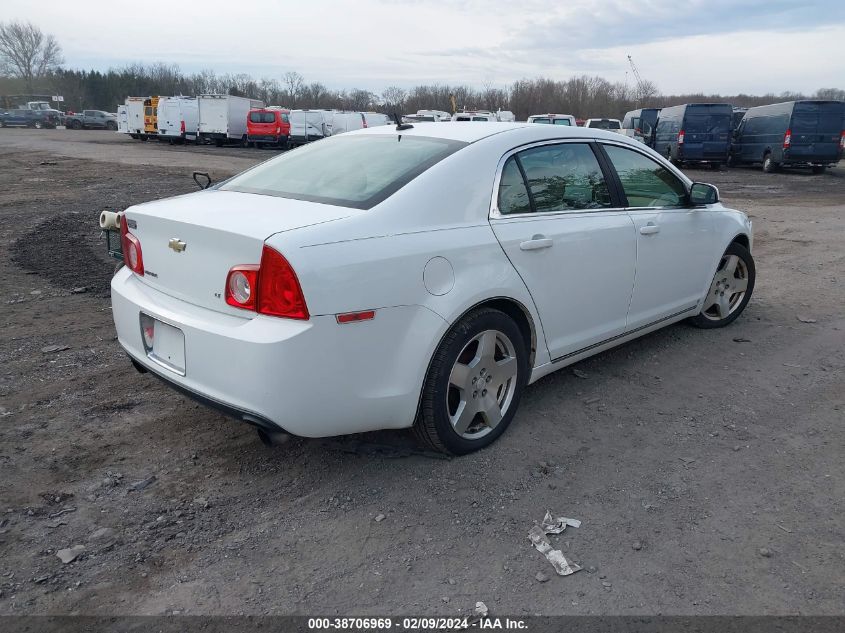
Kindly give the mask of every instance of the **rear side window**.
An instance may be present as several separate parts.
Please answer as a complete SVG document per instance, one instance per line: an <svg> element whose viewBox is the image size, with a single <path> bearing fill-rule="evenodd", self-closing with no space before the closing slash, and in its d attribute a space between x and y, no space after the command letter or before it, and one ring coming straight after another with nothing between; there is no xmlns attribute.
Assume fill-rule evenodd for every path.
<svg viewBox="0 0 845 633"><path fill-rule="evenodd" d="M268 195L362 209L369 209L385 199L438 162L465 146L464 142L425 137L392 135L341 136L304 146L260 165L231 179L219 189Z"/></svg>
<svg viewBox="0 0 845 633"><path fill-rule="evenodd" d="M668 169L651 159L635 151L613 145L604 145L605 150L619 177L630 207L672 207L681 206L686 203L687 195L686 185Z"/></svg>
<svg viewBox="0 0 845 633"><path fill-rule="evenodd" d="M498 200L499 212L504 215L527 213L531 212L531 204L527 189L515 156L511 156L507 161L504 167L500 181Z"/></svg>
<svg viewBox="0 0 845 633"><path fill-rule="evenodd" d="M589 145L582 143L564 143L537 147L522 151L513 158L524 171L532 213L588 210L610 207L611 203L606 181L595 156ZM515 185L516 171L511 167L507 174L503 171L500 189L500 201L514 200L511 206L499 207L502 214L523 212L524 206L519 187Z"/></svg>
<svg viewBox="0 0 845 633"><path fill-rule="evenodd" d="M279 116L281 116L281 120L285 123L289 123L289 115L284 113L283 113Z"/></svg>

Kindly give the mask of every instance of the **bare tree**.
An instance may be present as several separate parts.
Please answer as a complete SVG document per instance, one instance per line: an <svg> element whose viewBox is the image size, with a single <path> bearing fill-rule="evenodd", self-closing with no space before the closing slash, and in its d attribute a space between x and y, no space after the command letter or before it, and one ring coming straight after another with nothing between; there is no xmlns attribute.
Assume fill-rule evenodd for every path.
<svg viewBox="0 0 845 633"><path fill-rule="evenodd" d="M397 86L390 86L382 91L382 100L384 101L385 107L395 109L401 110L405 102L407 94L405 90Z"/></svg>
<svg viewBox="0 0 845 633"><path fill-rule="evenodd" d="M302 94L304 83L304 77L297 72L293 71L289 71L282 77L290 107L294 107L297 105L297 101Z"/></svg>
<svg viewBox="0 0 845 633"><path fill-rule="evenodd" d="M32 23L11 21L0 23L0 70L11 75L23 79L29 92L33 93L33 80L43 76L59 67L64 61L60 46L54 36L44 33Z"/></svg>

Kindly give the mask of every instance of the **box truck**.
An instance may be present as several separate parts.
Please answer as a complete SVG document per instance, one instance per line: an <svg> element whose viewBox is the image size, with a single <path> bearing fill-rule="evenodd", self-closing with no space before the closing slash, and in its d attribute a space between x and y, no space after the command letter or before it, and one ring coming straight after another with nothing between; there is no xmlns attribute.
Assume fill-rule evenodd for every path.
<svg viewBox="0 0 845 633"><path fill-rule="evenodd" d="M144 103L149 97L127 97L125 101L127 126L128 132L133 139L139 139L146 140L147 137L144 130Z"/></svg>
<svg viewBox="0 0 845 633"><path fill-rule="evenodd" d="M200 139L213 143L219 146L231 142L247 143L247 118L251 109L259 109L264 107L264 103L259 100L229 95L211 94L197 97L198 105L198 134Z"/></svg>

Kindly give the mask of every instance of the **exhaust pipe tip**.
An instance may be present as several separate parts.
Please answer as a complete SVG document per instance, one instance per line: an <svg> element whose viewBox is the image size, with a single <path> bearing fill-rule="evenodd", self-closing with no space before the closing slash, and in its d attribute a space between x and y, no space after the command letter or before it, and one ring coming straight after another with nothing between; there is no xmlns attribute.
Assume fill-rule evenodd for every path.
<svg viewBox="0 0 845 633"><path fill-rule="evenodd" d="M268 447L273 447L283 445L289 441L291 437L289 434L282 432L274 433L261 428L257 428L257 431L259 438L264 445Z"/></svg>

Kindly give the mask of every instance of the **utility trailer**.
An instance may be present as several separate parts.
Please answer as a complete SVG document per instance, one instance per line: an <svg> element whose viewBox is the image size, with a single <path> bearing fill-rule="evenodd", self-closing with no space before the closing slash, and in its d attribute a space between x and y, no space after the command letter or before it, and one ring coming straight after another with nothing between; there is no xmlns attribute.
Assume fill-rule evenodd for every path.
<svg viewBox="0 0 845 633"><path fill-rule="evenodd" d="M221 146L230 142L247 143L247 118L251 109L264 108L264 103L258 100L228 95L212 94L214 95L201 95L197 98L198 106L198 135L201 140Z"/></svg>

